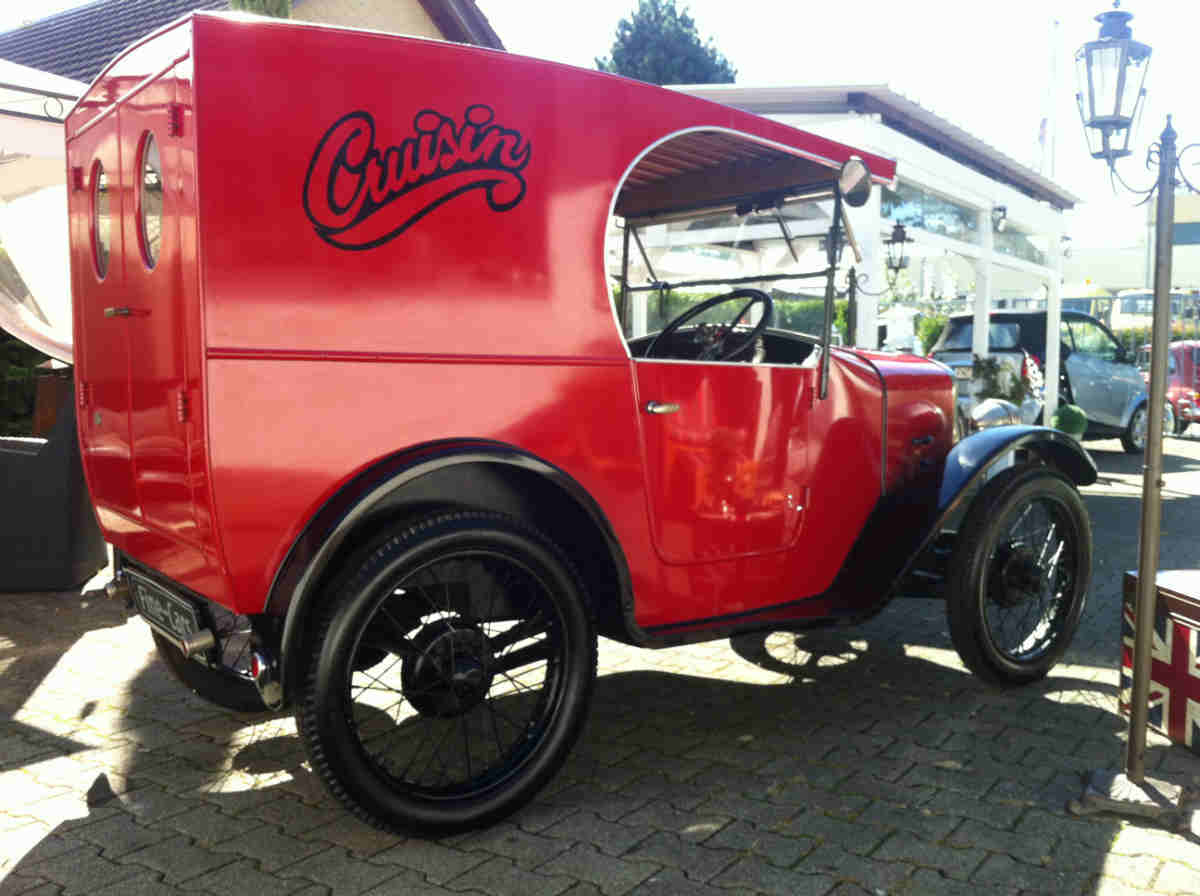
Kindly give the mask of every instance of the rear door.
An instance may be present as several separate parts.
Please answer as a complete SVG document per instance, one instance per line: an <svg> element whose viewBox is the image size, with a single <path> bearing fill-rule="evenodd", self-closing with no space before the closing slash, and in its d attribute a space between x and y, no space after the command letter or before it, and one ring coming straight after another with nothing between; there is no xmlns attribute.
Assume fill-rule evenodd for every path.
<svg viewBox="0 0 1200 896"><path fill-rule="evenodd" d="M127 202L115 116L101 120L71 142L67 152L72 180L69 196L73 290L76 301L76 355L80 437L93 498L100 511L112 509L128 515L137 515L139 505L134 486L130 428L130 401L128 375L130 359L127 328L119 310L126 305L122 220Z"/></svg>
<svg viewBox="0 0 1200 896"><path fill-rule="evenodd" d="M137 492L145 519L181 535L194 535L195 526L189 478L187 442L190 409L186 378L184 316L182 308L179 197L182 187L176 136L169 122L175 100L175 81L163 76L139 90L120 107L121 153L131 186L126 191L128 206L122 221L126 278L123 301L129 312L125 320L130 346L131 433Z"/></svg>

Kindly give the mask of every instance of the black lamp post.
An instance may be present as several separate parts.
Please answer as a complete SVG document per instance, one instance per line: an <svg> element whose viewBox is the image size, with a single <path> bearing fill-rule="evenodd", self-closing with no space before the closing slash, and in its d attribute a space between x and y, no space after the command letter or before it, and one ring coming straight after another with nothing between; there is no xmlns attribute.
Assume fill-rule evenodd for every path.
<svg viewBox="0 0 1200 896"><path fill-rule="evenodd" d="M1146 440L1130 714L1130 722L1124 774L1103 770L1094 771L1081 799L1070 804L1076 812L1113 811L1156 817L1178 814L1184 788L1145 776L1145 751L1161 519L1163 414L1147 412L1148 430ZM1076 54L1078 84L1077 101L1092 157L1106 161L1115 182L1120 180L1115 161L1131 154L1130 141L1145 94L1144 83L1152 48L1131 38L1130 13L1120 10L1116 0L1114 8L1095 16L1101 27L1098 39L1085 43ZM1148 201L1157 189L1154 300L1151 367L1148 403L1151 410L1164 407L1169 326L1175 187L1186 180L1178 169L1175 132L1169 115L1159 143L1149 147L1147 166L1158 163L1157 182L1145 191L1132 190Z"/></svg>

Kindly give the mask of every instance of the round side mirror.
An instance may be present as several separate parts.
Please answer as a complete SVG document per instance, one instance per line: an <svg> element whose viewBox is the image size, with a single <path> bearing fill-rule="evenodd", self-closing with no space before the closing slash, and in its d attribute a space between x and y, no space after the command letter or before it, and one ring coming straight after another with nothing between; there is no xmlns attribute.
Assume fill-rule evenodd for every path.
<svg viewBox="0 0 1200 896"><path fill-rule="evenodd" d="M871 191L871 180L869 168L862 160L853 156L842 165L838 180L838 189L844 202L851 207L862 207L868 201Z"/></svg>

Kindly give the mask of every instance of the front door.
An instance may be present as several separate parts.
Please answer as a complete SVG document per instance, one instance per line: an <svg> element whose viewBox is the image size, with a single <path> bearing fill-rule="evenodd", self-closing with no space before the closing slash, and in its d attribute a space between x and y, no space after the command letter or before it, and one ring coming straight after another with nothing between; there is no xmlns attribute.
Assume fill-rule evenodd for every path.
<svg viewBox="0 0 1200 896"><path fill-rule="evenodd" d="M642 359L635 362L648 497L654 544L663 561L673 564L705 563L778 551L791 546L798 538L804 502L807 423L814 392L816 370L794 366Z"/></svg>
<svg viewBox="0 0 1200 896"><path fill-rule="evenodd" d="M1082 408L1090 420L1116 427L1123 425L1123 414L1131 396L1130 387L1138 384L1132 383L1132 376L1137 374L1133 365L1117 363L1122 351L1117 342L1107 331L1094 321L1073 319L1069 323L1074 349L1067 359L1066 364L1076 404Z"/></svg>

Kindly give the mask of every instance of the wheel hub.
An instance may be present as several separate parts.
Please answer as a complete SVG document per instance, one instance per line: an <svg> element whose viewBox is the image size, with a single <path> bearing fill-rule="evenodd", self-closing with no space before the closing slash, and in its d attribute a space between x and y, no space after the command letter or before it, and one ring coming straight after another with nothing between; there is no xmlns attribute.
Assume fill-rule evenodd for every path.
<svg viewBox="0 0 1200 896"><path fill-rule="evenodd" d="M402 668L403 692L411 704L422 714L442 718L451 718L465 714L481 702L490 690L493 678L492 655L487 638L479 628L462 620L441 619L422 628L411 640L419 653L405 658Z"/></svg>
<svg viewBox="0 0 1200 896"><path fill-rule="evenodd" d="M991 590L990 597L995 604L1003 608L1011 608L1028 601L1036 599L1042 584L1042 575L1032 551L1028 547L1007 545L1000 549L997 558L999 575L993 579L995 583Z"/></svg>

